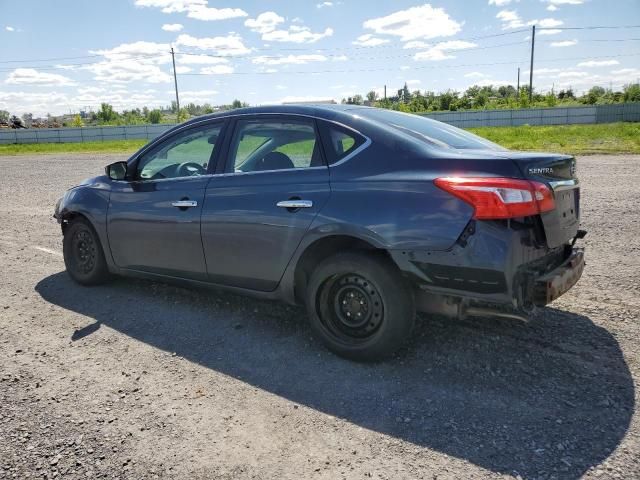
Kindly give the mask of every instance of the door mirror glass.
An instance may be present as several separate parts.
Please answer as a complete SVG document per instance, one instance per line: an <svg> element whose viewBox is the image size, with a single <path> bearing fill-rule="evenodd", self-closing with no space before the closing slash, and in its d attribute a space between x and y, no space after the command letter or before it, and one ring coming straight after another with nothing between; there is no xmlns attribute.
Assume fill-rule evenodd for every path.
<svg viewBox="0 0 640 480"><path fill-rule="evenodd" d="M116 162L109 165L105 168L106 175L113 180L125 180L127 173L127 162L123 161L119 161L121 162Z"/></svg>

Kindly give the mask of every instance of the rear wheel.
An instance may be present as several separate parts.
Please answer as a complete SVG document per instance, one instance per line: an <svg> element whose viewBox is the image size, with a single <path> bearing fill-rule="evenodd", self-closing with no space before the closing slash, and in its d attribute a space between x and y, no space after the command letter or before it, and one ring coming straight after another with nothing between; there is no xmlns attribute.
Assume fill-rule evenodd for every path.
<svg viewBox="0 0 640 480"><path fill-rule="evenodd" d="M63 250L65 266L68 273L74 281L83 285L95 285L103 283L109 278L108 268L104 257L104 253L98 237L92 226L85 219L79 218L74 220L67 227L65 231L63 243Z"/></svg>
<svg viewBox="0 0 640 480"><path fill-rule="evenodd" d="M387 258L374 254L350 252L337 254L322 262L311 275L307 292L307 304L312 328L327 347L339 355L356 360L375 360L385 357L397 350L408 337L414 325L415 310L412 292L398 270Z"/></svg>

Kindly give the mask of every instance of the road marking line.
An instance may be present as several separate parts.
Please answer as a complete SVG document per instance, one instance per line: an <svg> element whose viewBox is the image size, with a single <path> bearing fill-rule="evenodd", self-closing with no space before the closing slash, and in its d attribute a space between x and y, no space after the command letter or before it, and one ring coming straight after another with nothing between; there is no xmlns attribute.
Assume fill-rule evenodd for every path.
<svg viewBox="0 0 640 480"><path fill-rule="evenodd" d="M57 256L62 256L62 253L58 251L54 250L44 247L36 246L32 246L34 249L47 253Z"/></svg>

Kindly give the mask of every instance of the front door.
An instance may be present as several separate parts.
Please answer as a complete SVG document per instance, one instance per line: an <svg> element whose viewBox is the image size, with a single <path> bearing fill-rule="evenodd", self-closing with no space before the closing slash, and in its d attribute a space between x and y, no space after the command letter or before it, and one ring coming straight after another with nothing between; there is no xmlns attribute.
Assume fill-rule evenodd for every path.
<svg viewBox="0 0 640 480"><path fill-rule="evenodd" d="M221 122L181 130L154 146L129 165L131 181L113 181L108 214L108 238L113 259L116 265L122 268L185 278L206 280L206 266L200 234L200 220L207 182L211 179L210 170L216 154L215 146L222 130Z"/></svg>
<svg viewBox="0 0 640 480"><path fill-rule="evenodd" d="M325 164L314 120L309 118L266 115L258 115L238 120L228 149L225 173L213 176L207 188L202 218L202 237L209 277L212 282L264 291L270 291L276 288L289 262L306 231L330 195L328 168Z"/></svg>

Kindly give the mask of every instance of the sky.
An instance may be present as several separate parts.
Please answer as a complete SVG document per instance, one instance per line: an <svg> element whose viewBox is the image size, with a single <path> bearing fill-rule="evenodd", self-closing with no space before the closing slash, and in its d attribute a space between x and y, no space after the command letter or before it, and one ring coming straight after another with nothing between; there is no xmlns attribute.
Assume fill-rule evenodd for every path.
<svg viewBox="0 0 640 480"><path fill-rule="evenodd" d="M181 103L227 104L236 98L253 105L297 101L337 99L374 90L382 97L385 84L390 95L407 83L409 88L439 92L450 89L462 91L472 85L515 85L519 66L522 84L528 83L532 25L536 25L534 88L543 92L571 87L578 93L594 85L619 89L640 77L640 0L450 0L374 2L370 0L259 0L0 0L0 108L16 114L54 115L98 108L101 102L111 103L117 110L168 105L175 97L171 48L175 51L176 71Z"/></svg>

